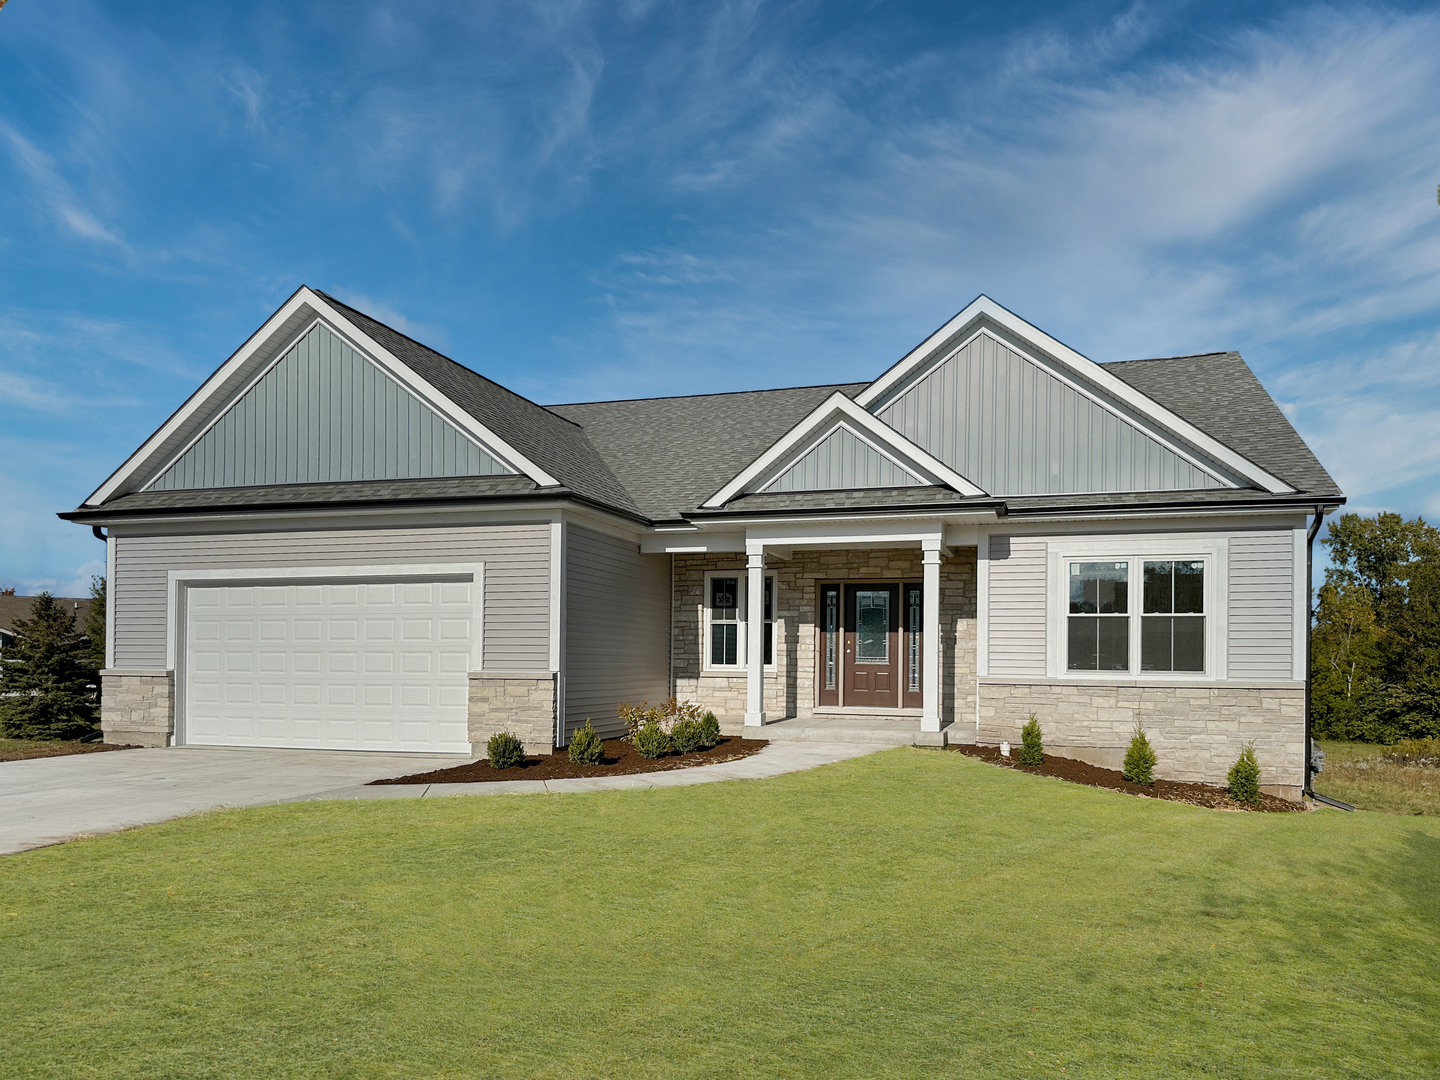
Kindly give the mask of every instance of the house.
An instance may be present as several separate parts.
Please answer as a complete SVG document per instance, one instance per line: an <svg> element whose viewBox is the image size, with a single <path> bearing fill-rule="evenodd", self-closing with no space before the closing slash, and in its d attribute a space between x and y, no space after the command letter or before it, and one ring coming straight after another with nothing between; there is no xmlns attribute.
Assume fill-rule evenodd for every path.
<svg viewBox="0 0 1440 1080"><path fill-rule="evenodd" d="M32 606L36 597L0 594L0 662L3 662L4 652L15 639L15 622L32 618ZM56 602L72 613L77 629L83 633L88 615L90 602L89 598L69 598L55 597Z"/></svg>
<svg viewBox="0 0 1440 1080"><path fill-rule="evenodd" d="M78 509L62 515L105 538L111 588L102 714L107 739L134 743L476 752L497 729L518 733L533 753L559 747L589 717L603 734L618 734L617 702L681 696L711 709L734 731L848 716L908 725L916 742L1012 742L1033 712L1051 750L1114 767L1138 722L1156 745L1159 775L1219 783L1244 744L1253 741L1270 790L1296 798L1306 781L1307 530L1344 498L1236 352L1101 364L1090 361L983 295L869 383L541 407L321 292L302 287Z"/></svg>

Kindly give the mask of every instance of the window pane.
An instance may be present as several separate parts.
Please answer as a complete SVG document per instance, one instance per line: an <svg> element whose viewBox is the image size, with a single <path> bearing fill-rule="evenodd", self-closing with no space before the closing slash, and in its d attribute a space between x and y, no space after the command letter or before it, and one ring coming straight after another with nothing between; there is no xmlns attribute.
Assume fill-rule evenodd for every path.
<svg viewBox="0 0 1440 1080"><path fill-rule="evenodd" d="M763 583L763 618L767 621L773 620L774 616L773 611L773 600L774 580L771 578L766 578Z"/></svg>
<svg viewBox="0 0 1440 1080"><path fill-rule="evenodd" d="M737 665L738 624L733 623L712 624L711 659L712 665Z"/></svg>
<svg viewBox="0 0 1440 1080"><path fill-rule="evenodd" d="M1101 671L1129 671L1129 649L1128 617L1098 619L1097 669Z"/></svg>
<svg viewBox="0 0 1440 1080"><path fill-rule="evenodd" d="M711 579L711 605L713 619L732 620L736 617L739 578L733 577L716 577Z"/></svg>
<svg viewBox="0 0 1440 1080"><path fill-rule="evenodd" d="M1087 562L1070 564L1070 612L1077 614L1125 614L1128 610L1128 562Z"/></svg>
<svg viewBox="0 0 1440 1080"><path fill-rule="evenodd" d="M1077 617L1073 616L1068 619L1068 669L1073 670L1097 670L1098 655L1097 648L1099 618L1084 616Z"/></svg>
<svg viewBox="0 0 1440 1080"><path fill-rule="evenodd" d="M774 663L773 655L774 651L774 638L775 624L772 622L767 622L764 627L765 633L763 663L769 665Z"/></svg>
<svg viewBox="0 0 1440 1080"><path fill-rule="evenodd" d="M1204 617L1190 616L1192 617L1178 617L1173 620L1173 670L1180 672L1200 672L1204 670Z"/></svg>
<svg viewBox="0 0 1440 1080"><path fill-rule="evenodd" d="M1173 563L1169 561L1145 561L1144 566L1144 581L1143 612L1148 613L1169 613L1173 611Z"/></svg>
<svg viewBox="0 0 1440 1080"><path fill-rule="evenodd" d="M1142 644L1141 667L1142 671L1172 671L1173 619L1168 616L1147 616L1142 619Z"/></svg>
<svg viewBox="0 0 1440 1080"><path fill-rule="evenodd" d="M1203 613L1204 581L1204 561L1180 561L1174 563L1174 604L1173 611L1178 614Z"/></svg>
<svg viewBox="0 0 1440 1080"><path fill-rule="evenodd" d="M856 611L856 663L886 663L889 659L888 653L891 592L887 590L859 590L855 593Z"/></svg>

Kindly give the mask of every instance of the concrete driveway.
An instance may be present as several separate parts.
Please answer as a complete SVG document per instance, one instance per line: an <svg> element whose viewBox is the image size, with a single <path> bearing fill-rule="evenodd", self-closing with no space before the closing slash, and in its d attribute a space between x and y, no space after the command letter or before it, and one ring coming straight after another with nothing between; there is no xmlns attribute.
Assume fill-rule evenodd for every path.
<svg viewBox="0 0 1440 1080"><path fill-rule="evenodd" d="M364 784L371 780L451 766L473 760L470 756L302 750L179 747L117 751L0 763L0 854L8 854L72 839L166 820L207 809L275 804L317 793Z"/></svg>

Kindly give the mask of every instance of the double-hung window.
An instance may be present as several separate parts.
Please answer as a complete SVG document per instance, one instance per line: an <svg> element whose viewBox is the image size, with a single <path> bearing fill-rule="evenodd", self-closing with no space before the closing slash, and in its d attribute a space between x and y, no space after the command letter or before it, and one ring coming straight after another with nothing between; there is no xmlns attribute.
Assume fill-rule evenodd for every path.
<svg viewBox="0 0 1440 1080"><path fill-rule="evenodd" d="M746 663L748 591L745 572L716 572L707 575L706 582L704 665L707 669L744 668ZM763 663L773 667L775 630L774 609L775 580L773 575L766 575L763 586L764 624Z"/></svg>
<svg viewBox="0 0 1440 1080"><path fill-rule="evenodd" d="M1107 675L1204 675L1209 668L1208 638L1214 557L1128 556L1121 551L1112 555L1064 556L1058 561L1065 591L1060 666L1067 673Z"/></svg>

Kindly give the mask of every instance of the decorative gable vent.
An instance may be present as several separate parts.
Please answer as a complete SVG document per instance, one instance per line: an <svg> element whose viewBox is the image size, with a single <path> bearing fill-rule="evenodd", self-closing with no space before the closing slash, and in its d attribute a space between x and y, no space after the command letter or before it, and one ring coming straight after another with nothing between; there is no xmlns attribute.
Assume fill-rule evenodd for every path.
<svg viewBox="0 0 1440 1080"><path fill-rule="evenodd" d="M986 332L976 334L962 348L869 406L878 418L993 495L1014 495L1208 489L1238 486L1189 461L1127 417L1119 407L1108 405Z"/></svg>
<svg viewBox="0 0 1440 1080"><path fill-rule="evenodd" d="M837 426L763 490L775 492L837 490L918 486L924 483L845 426Z"/></svg>
<svg viewBox="0 0 1440 1080"><path fill-rule="evenodd" d="M148 490L196 489L246 486L511 474L516 471L495 457L318 321L148 486Z"/></svg>

